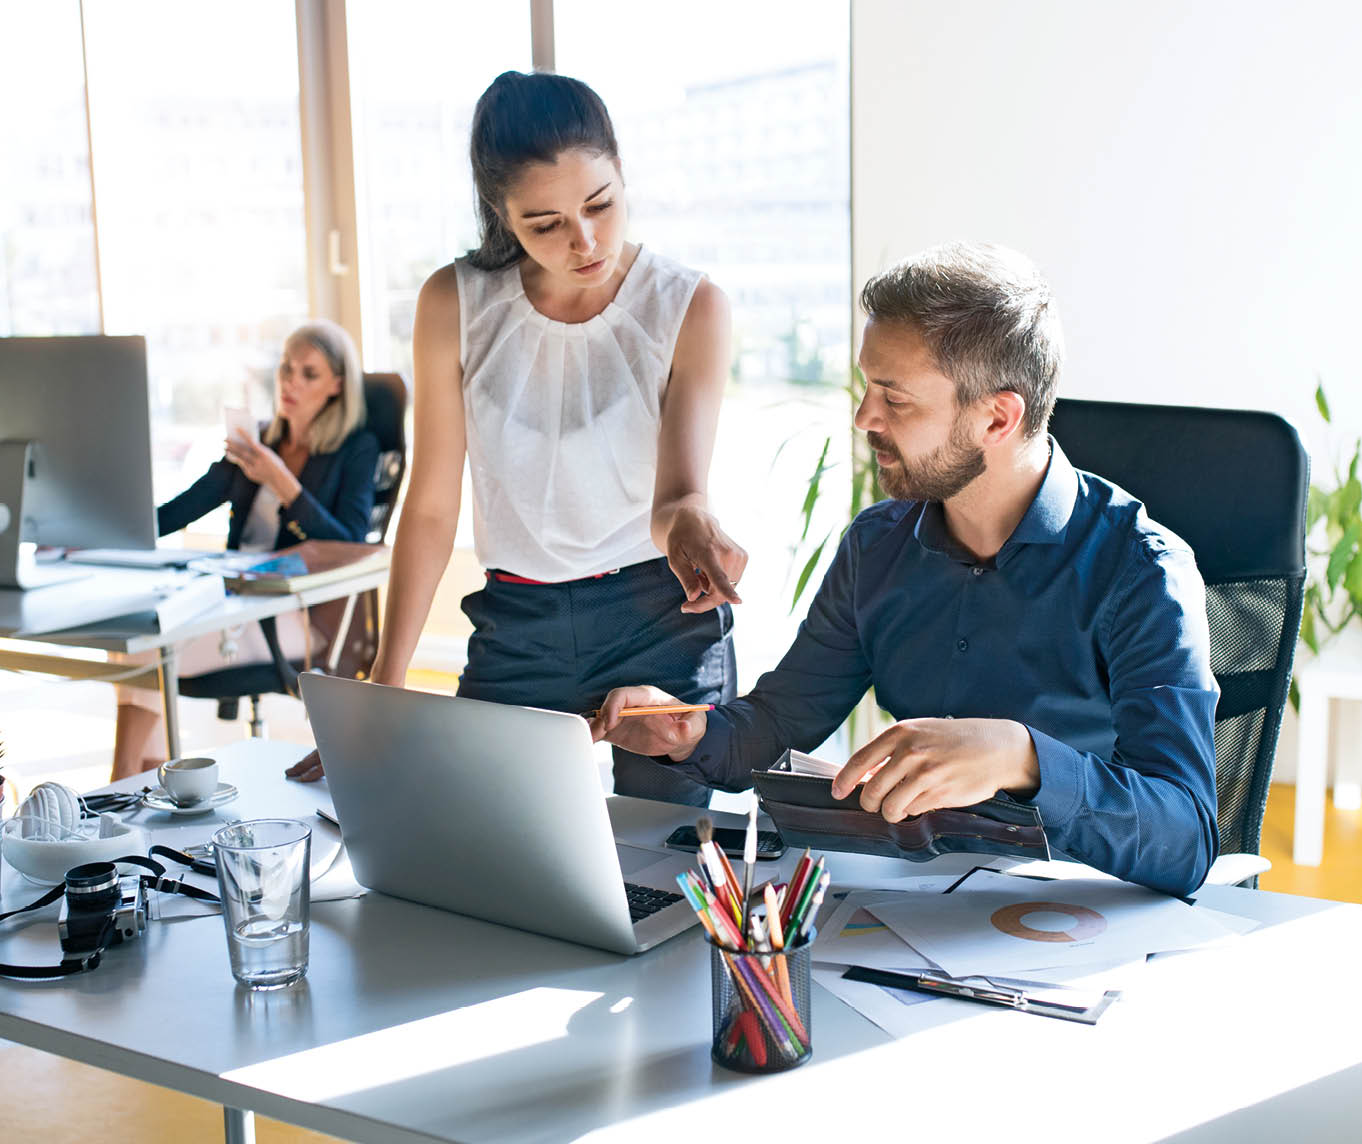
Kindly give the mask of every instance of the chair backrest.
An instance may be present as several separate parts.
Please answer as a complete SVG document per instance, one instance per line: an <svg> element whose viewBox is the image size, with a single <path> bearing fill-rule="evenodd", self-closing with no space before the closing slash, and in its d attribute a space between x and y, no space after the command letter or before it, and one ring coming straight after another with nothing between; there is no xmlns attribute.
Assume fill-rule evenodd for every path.
<svg viewBox="0 0 1362 1144"><path fill-rule="evenodd" d="M366 541L377 544L384 540L394 507L400 491L406 468L406 443L405 420L408 398L408 387L399 373L367 373L363 375L366 406L366 428L377 436L380 449L375 475L375 497Z"/></svg>
<svg viewBox="0 0 1362 1144"><path fill-rule="evenodd" d="M1059 399L1049 428L1074 466L1110 480L1143 502L1151 518L1174 531L1191 546L1206 585L1212 668L1221 689L1215 729L1218 818L1221 852L1256 853L1301 617L1305 577L1304 548L1309 461L1295 428L1279 416L1262 412Z"/></svg>

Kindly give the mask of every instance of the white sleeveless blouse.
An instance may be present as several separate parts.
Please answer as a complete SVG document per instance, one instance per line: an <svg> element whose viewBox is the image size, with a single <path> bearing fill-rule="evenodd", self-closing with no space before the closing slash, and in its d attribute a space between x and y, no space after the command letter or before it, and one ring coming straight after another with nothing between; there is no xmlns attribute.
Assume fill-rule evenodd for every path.
<svg viewBox="0 0 1362 1144"><path fill-rule="evenodd" d="M535 309L525 295L518 265L492 272L479 271L460 258L455 264L459 295L464 404L473 498L475 551L482 566L550 582L586 577L659 557L650 533L661 411L678 334L701 274L641 247L614 300L598 315L582 323L555 322Z"/></svg>

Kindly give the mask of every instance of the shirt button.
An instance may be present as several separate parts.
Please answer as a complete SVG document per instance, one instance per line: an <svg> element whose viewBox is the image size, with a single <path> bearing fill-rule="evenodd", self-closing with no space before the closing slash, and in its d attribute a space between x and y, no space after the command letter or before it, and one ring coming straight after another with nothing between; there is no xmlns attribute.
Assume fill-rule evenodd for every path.
<svg viewBox="0 0 1362 1144"><path fill-rule="evenodd" d="M972 574L976 577L980 576L984 573L985 569L980 566L975 566L972 570Z"/></svg>
<svg viewBox="0 0 1362 1144"><path fill-rule="evenodd" d="M969 644L967 639L962 638L957 641L957 649L962 653L968 651Z"/></svg>

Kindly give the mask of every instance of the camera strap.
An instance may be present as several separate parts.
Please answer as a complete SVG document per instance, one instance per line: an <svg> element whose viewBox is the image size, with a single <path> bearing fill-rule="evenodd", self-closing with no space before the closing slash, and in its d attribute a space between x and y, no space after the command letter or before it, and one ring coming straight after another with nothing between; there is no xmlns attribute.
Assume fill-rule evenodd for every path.
<svg viewBox="0 0 1362 1144"><path fill-rule="evenodd" d="M174 878L167 877L167 867L150 855L159 855L202 874L215 874L214 864L194 858L180 851L161 845L152 845L148 856L134 855L113 859L115 865L134 865L150 871L151 875L142 875L140 880L144 889L179 894L197 900L220 905L219 896ZM0 963L0 976L25 979L49 979L63 977L98 967L105 948L114 935L114 922L111 916L96 942L97 947L92 953L79 957L64 959L56 966L22 966ZM65 892L65 883L54 887L28 905L0 914L0 923L20 914L40 909L60 900Z"/></svg>

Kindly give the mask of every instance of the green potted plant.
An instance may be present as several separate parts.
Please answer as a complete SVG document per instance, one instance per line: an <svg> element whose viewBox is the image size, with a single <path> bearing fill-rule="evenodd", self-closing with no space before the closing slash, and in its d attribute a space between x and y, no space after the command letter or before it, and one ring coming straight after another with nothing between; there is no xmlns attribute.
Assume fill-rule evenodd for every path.
<svg viewBox="0 0 1362 1144"><path fill-rule="evenodd" d="M1314 653L1362 614L1362 481L1359 477L1359 461L1362 456L1362 437L1355 442L1346 471L1335 465L1331 490L1312 483L1309 490L1307 512L1307 555L1313 557L1307 581L1300 634L1302 640ZM1331 412L1321 383L1316 389L1316 404L1326 424L1332 424Z"/></svg>
<svg viewBox="0 0 1362 1144"><path fill-rule="evenodd" d="M807 482L806 493L801 507L802 527L799 539L793 550L793 560L804 559L791 597L790 612L794 611L824 553L827 544L836 532L838 541L861 510L886 497L878 481L878 470L863 435L855 433L852 439L850 497L848 503L848 513L840 528L835 525L809 550L809 533L815 507L821 496L823 476L836 467L836 462L828 463L828 456L832 441L832 435L826 436L817 462ZM853 365L847 383L842 387L849 397L852 417L864 396L865 380L859 368Z"/></svg>

